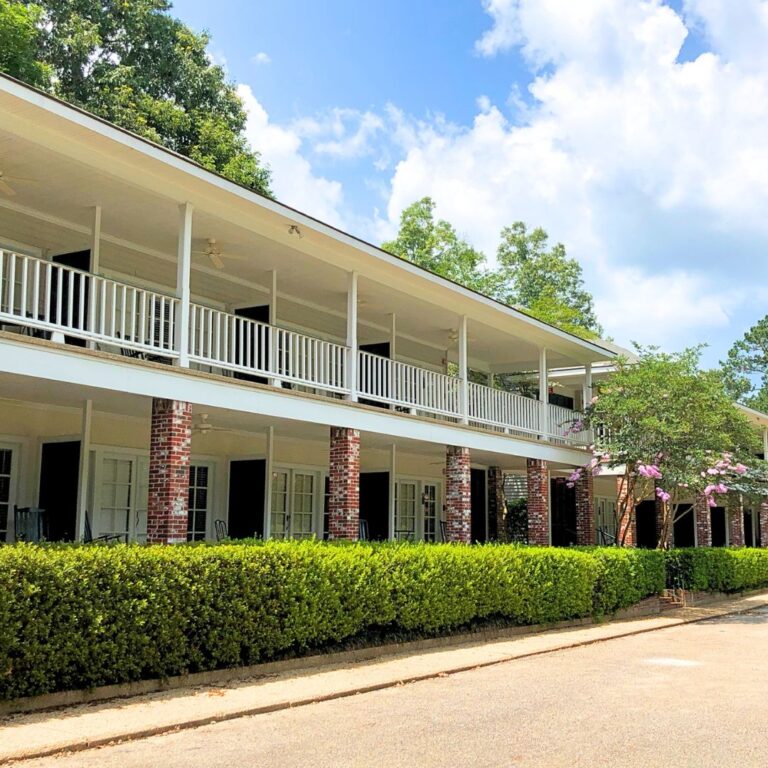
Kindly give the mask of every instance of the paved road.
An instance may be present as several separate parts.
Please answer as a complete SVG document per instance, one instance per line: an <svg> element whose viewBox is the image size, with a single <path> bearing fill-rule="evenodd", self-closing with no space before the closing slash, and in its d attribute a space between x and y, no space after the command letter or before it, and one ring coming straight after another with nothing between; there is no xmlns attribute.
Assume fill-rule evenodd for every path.
<svg viewBox="0 0 768 768"><path fill-rule="evenodd" d="M159 767L164 768L345 768L349 766L430 766L509 768L520 766L587 768L602 766L755 768L768 766L768 608L754 612L581 647L325 703L236 720L63 757L24 762L23 768Z"/></svg>

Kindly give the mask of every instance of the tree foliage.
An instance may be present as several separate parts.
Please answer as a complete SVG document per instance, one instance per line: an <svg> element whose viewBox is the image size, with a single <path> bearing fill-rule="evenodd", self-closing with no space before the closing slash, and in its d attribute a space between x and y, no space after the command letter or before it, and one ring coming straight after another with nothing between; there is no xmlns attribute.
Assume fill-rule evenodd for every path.
<svg viewBox="0 0 768 768"><path fill-rule="evenodd" d="M756 472L758 439L749 421L737 408L726 391L721 374L716 371L704 371L699 368L700 348L687 349L680 353L668 354L652 348L638 348L639 362L633 363L619 358L616 373L608 380L598 385L597 394L586 410L585 421L599 435L593 459L588 466L575 472L570 481L575 482L583 472L599 473L604 467L623 471L629 504L623 494L617 497L618 522L622 523L629 517L633 504L651 496L659 498L663 509L660 545L669 543L671 528L682 504L703 493L713 505L716 497L732 489L742 492L764 493L765 489ZM757 481L755 487L749 486L751 476Z"/></svg>
<svg viewBox="0 0 768 768"><path fill-rule="evenodd" d="M742 338L736 341L729 351L726 360L721 363L725 376L726 386L730 395L735 399L762 412L768 412L768 315L746 332Z"/></svg>
<svg viewBox="0 0 768 768"><path fill-rule="evenodd" d="M547 234L541 227L531 231L520 221L502 229L495 267L489 268L485 255L463 240L449 222L435 218L435 203L431 197L425 197L403 209L397 238L382 244L384 249L436 273L509 305L518 307L535 317L584 338L593 338L601 332L594 310L592 296L584 287L581 267L576 260L568 257L562 243L549 248Z"/></svg>
<svg viewBox="0 0 768 768"><path fill-rule="evenodd" d="M164 0L39 0L35 3L0 0L3 36L16 41L16 57L9 62L0 57L1 69L34 85L47 88L57 96L144 137L164 145L233 180L262 193L270 195L270 172L261 162L260 155L250 147L243 133L247 117L244 106L221 66L213 64L206 50L209 40L207 33L197 33L169 14L171 3Z"/></svg>

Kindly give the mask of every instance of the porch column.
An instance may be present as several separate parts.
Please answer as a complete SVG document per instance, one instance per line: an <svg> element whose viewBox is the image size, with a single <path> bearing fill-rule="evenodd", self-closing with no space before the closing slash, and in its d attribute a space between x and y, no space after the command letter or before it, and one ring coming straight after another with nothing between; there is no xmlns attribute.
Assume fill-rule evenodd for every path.
<svg viewBox="0 0 768 768"><path fill-rule="evenodd" d="M471 486L470 449L458 446L446 446L446 520L447 538L448 542L471 543Z"/></svg>
<svg viewBox="0 0 768 768"><path fill-rule="evenodd" d="M346 344L348 348L347 359L347 387L349 391L345 398L351 401L357 401L358 397L357 391L358 385L357 377L358 353L357 317L358 313L358 272L349 272L348 277L347 304L347 323Z"/></svg>
<svg viewBox="0 0 768 768"><path fill-rule="evenodd" d="M85 534L85 523L87 512L87 504L90 473L90 448L92 428L92 411L93 401L89 399L83 402L80 450L78 491L78 503L76 517L76 526L75 541L83 541ZM91 514L91 521L94 519Z"/></svg>
<svg viewBox="0 0 768 768"><path fill-rule="evenodd" d="M763 498L759 505L758 517L759 529L759 539L761 548L768 548L768 499Z"/></svg>
<svg viewBox="0 0 768 768"><path fill-rule="evenodd" d="M550 430L549 421L548 396L548 388L547 350L544 348L539 349L539 361L538 382L540 409L540 439L548 439Z"/></svg>
<svg viewBox="0 0 768 768"><path fill-rule="evenodd" d="M388 536L388 540L395 540L396 520L396 481L397 451L396 444L393 443L390 447L389 480Z"/></svg>
<svg viewBox="0 0 768 768"><path fill-rule="evenodd" d="M467 316L462 316L460 320L459 331L459 362L460 394L459 401L460 405L461 423L468 424L469 408L468 370L467 351Z"/></svg>
<svg viewBox="0 0 768 768"><path fill-rule="evenodd" d="M358 430L340 427L330 427L329 507L329 540L359 540L360 441L360 434Z"/></svg>
<svg viewBox="0 0 768 768"><path fill-rule="evenodd" d="M489 539L501 542L507 541L506 532L506 512L504 490L504 474L500 467L489 467L487 475L488 485Z"/></svg>
<svg viewBox="0 0 768 768"><path fill-rule="evenodd" d="M178 313L175 319L174 346L179 355L176 363L181 367L189 367L189 335L190 313L190 283L192 239L192 215L193 209L191 203L187 202L179 205L179 219L177 265L176 295L179 301L178 306Z"/></svg>
<svg viewBox="0 0 768 768"><path fill-rule="evenodd" d="M622 475L617 478L617 512L618 518L617 535L618 543L623 543L624 546L633 547L637 545L637 531L636 514L634 498L628 495L628 490L626 480ZM621 511L624 507L626 503L626 512L622 516Z"/></svg>
<svg viewBox="0 0 768 768"><path fill-rule="evenodd" d="M274 447L275 431L274 426L268 426L266 432L266 456L265 477L264 500L264 512L263 527L265 540L271 537L272 488L272 480L274 461Z"/></svg>
<svg viewBox="0 0 768 768"><path fill-rule="evenodd" d="M711 513L710 508L707 503L706 497L702 494L697 494L693 506L695 524L696 544L697 547L712 547L711 521Z"/></svg>
<svg viewBox="0 0 768 768"><path fill-rule="evenodd" d="M90 252L90 270L93 275L98 275L100 270L100 251L101 231L102 209L100 205L97 205L92 208L93 215L91 233ZM91 285L91 295L89 295L87 325L88 329L92 331L96 325L96 305L95 286ZM92 349L96 349L96 342L91 339L88 343L88 348Z"/></svg>
<svg viewBox="0 0 768 768"><path fill-rule="evenodd" d="M528 523L528 543L532 545L548 546L550 542L550 482L548 466L546 461L528 458L527 463L527 483L528 499L527 503Z"/></svg>
<svg viewBox="0 0 768 768"><path fill-rule="evenodd" d="M149 468L149 490L147 524L147 543L173 544L187 541L188 513L189 474L192 421L191 404L182 401L154 398L152 404Z"/></svg>
<svg viewBox="0 0 768 768"><path fill-rule="evenodd" d="M729 526L729 540L730 546L737 547L741 547L745 546L743 501L740 493L731 492L727 494L726 500L726 504Z"/></svg>
<svg viewBox="0 0 768 768"><path fill-rule="evenodd" d="M588 471L575 485L576 521L576 536L578 545L595 545L596 539L594 496L594 477Z"/></svg>

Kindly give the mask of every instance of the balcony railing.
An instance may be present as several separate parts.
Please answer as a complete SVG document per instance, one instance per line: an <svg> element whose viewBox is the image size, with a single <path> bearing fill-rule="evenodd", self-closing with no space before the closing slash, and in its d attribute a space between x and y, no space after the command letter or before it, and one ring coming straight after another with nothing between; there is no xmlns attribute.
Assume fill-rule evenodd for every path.
<svg viewBox="0 0 768 768"><path fill-rule="evenodd" d="M137 355L170 360L180 357L176 344L176 326L180 312L177 298L30 256L0 250L0 319L22 330L58 339L76 337ZM462 412L461 381L456 377L360 351L358 355L357 392L360 398L399 408L513 433L565 443L586 444L588 433L574 433L573 425L579 414L567 408L547 404L548 429L542 430L544 407L538 400L469 382L467 412ZM335 395L351 394L348 347L193 303L189 311L189 360L224 372L258 377L269 383L287 382Z"/></svg>

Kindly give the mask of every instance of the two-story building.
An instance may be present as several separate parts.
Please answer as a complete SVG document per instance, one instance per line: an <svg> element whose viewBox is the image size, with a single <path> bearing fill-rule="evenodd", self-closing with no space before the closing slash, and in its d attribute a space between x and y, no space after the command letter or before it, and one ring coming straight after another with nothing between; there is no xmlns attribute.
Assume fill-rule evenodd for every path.
<svg viewBox="0 0 768 768"><path fill-rule="evenodd" d="M0 79L0 539L14 541L14 520L43 521L47 538L64 540L114 535L137 541L164 542L211 538L226 528L229 536L367 538L481 541L494 536L503 472L518 471L527 477L531 542L550 542L550 473L563 473L584 462L589 435L570 431L577 409L549 396L549 370L589 367L613 356L602 344L585 341L435 275L307 215L237 185L176 154L7 77ZM480 384L470 372L526 374L538 383L531 397ZM593 507L583 488L579 508Z"/></svg>

